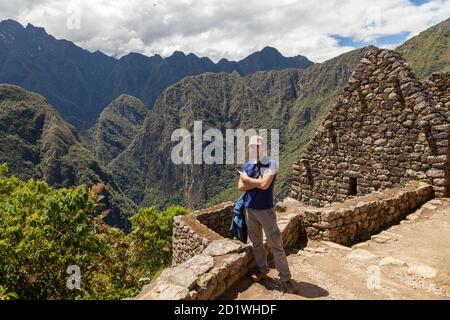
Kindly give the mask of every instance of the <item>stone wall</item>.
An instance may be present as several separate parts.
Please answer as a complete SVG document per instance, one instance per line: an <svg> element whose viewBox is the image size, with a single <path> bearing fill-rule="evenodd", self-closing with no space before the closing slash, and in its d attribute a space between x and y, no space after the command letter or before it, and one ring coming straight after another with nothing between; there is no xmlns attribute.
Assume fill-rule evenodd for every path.
<svg viewBox="0 0 450 320"><path fill-rule="evenodd" d="M233 213L234 203L228 202L218 206L210 208L205 210L201 210L196 212L196 218L198 221L223 237L232 239L233 235L230 231L230 226L232 221L232 217Z"/></svg>
<svg viewBox="0 0 450 320"><path fill-rule="evenodd" d="M249 269L254 267L254 260L250 244L244 245L241 241L224 238L199 222L196 218L207 212L214 212L218 215L225 215L234 204L226 203L219 206L196 212L184 217L175 217L174 240L174 252L177 256L172 267L165 269L157 279L145 287L136 298L142 300L153 299L201 300L217 298L248 273ZM284 248L300 246L303 241L304 229L300 214L284 212L279 214L278 225L282 234ZM270 251L266 243L266 253L270 256Z"/></svg>
<svg viewBox="0 0 450 320"><path fill-rule="evenodd" d="M174 218L172 244L172 266L186 261L196 255L201 253L208 245L212 241L226 237L231 238L232 236L228 230L231 224L232 212L234 204L230 202L202 210L196 211L186 216L178 216Z"/></svg>
<svg viewBox="0 0 450 320"><path fill-rule="evenodd" d="M136 299L141 300L200 300L213 299L218 297L245 275L253 258L251 254L251 248L243 245L237 241L233 241L229 239L221 239L212 241L208 247L201 253L174 267L165 269L157 279L143 289Z"/></svg>
<svg viewBox="0 0 450 320"><path fill-rule="evenodd" d="M445 114L449 123L450 121L450 72L445 73L433 73L428 82L427 83L428 90L438 104L438 108L440 108ZM450 147L448 149L446 171L445 182L446 192L445 196L450 196ZM448 141L447 146L450 146L450 137L449 137Z"/></svg>
<svg viewBox="0 0 450 320"><path fill-rule="evenodd" d="M430 78L426 83L428 90L438 104L440 104L440 108L446 112L448 117L450 116L450 72L445 73L433 73Z"/></svg>
<svg viewBox="0 0 450 320"><path fill-rule="evenodd" d="M426 202L434 197L434 192L432 186L423 182L414 181L409 183L404 187L385 190L383 193L375 193L354 199L348 200L342 203L337 203L325 208L309 209L304 212L304 222L307 234L309 239L330 241L344 245L349 245L369 239L371 235L377 234L391 225L397 223Z"/></svg>
<svg viewBox="0 0 450 320"><path fill-rule="evenodd" d="M341 202L347 199L392 187L399 187L411 180L419 180L432 184L437 196L445 196L448 192L448 150L450 127L450 121L441 108L437 107L432 95L415 77L411 69L399 54L393 51L374 48L368 51L355 69L343 91L297 162L293 166L293 181L291 191L291 197L313 206L322 206L337 201Z"/></svg>

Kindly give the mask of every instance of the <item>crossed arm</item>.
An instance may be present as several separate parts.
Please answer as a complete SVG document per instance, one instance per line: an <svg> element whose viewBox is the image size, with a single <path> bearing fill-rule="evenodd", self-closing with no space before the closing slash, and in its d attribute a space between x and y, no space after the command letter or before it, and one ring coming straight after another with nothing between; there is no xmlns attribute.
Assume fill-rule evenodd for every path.
<svg viewBox="0 0 450 320"><path fill-rule="evenodd" d="M274 176L270 174L266 174L262 177L258 179L250 178L245 172L239 171L240 175L238 186L239 191L246 191L257 188L257 189L266 190L269 188L273 180Z"/></svg>

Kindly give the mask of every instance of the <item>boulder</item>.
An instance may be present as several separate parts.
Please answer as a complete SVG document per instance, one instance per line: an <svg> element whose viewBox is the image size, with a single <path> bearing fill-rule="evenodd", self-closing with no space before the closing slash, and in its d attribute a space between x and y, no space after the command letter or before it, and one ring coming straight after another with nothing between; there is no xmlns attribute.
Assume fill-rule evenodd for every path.
<svg viewBox="0 0 450 320"><path fill-rule="evenodd" d="M378 243L385 243L393 239L392 237L379 235L373 235L372 237L371 235L371 240Z"/></svg>
<svg viewBox="0 0 450 320"><path fill-rule="evenodd" d="M173 284L163 283L155 284L150 286L143 291L137 298L139 300L183 300L189 298L189 290L185 287Z"/></svg>

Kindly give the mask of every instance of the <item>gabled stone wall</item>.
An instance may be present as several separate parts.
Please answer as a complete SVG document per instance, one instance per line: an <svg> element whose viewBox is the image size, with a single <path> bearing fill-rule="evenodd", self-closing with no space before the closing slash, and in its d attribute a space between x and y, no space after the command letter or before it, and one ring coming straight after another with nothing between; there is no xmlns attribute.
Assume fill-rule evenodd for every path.
<svg viewBox="0 0 450 320"><path fill-rule="evenodd" d="M365 56L355 69L344 90L299 159L294 165L293 180L291 191L292 197L310 205L320 206L337 201L341 202L347 199L392 187L399 187L411 180L421 180L433 186L437 196L445 196L448 192L448 145L450 130L450 122L444 111L437 104L429 92L415 77L411 69L399 54L393 51L373 48Z"/></svg>

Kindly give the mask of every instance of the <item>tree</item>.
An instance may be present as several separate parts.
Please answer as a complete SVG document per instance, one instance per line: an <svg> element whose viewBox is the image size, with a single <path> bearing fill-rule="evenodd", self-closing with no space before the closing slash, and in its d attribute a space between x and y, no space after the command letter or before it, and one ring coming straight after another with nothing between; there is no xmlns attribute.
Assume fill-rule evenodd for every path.
<svg viewBox="0 0 450 320"><path fill-rule="evenodd" d="M7 178L1 177L0 182L0 282L20 293L20 297L37 299L50 298L74 298L77 293L66 288L67 268L71 265L77 265L83 273L81 280L89 284L91 277L90 271L99 260L107 254L107 244L104 239L94 232L93 213L98 209L97 204L101 197L83 185L68 189L54 189L42 181L31 179L24 182L15 177ZM0 174L4 175L8 168L2 164Z"/></svg>
<svg viewBox="0 0 450 320"><path fill-rule="evenodd" d="M132 226L131 239L132 237L133 260L141 260L141 263L137 263L139 269L148 273L154 274L160 269L170 264L172 248L172 239L173 219L175 216L188 214L187 210L179 206L171 206L164 211L159 212L153 207L142 209L131 218Z"/></svg>
<svg viewBox="0 0 450 320"><path fill-rule="evenodd" d="M140 280L143 276L151 278L170 263L173 216L188 213L183 207L173 206L159 213L154 207L142 209L131 218L133 228L130 234L106 225L103 220L109 211L101 211L101 195L104 185L95 185L90 189L84 185L69 188L55 189L43 181L31 179L25 182L15 177L6 177L8 169L5 164L0 166L0 285L0 299L15 298L15 293L6 293L8 287L23 299L117 299L136 295L142 287ZM67 285L67 279L72 275L67 273L69 265L80 270L80 290L71 290Z"/></svg>

